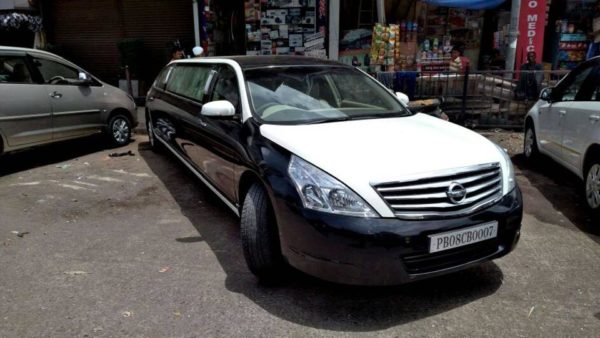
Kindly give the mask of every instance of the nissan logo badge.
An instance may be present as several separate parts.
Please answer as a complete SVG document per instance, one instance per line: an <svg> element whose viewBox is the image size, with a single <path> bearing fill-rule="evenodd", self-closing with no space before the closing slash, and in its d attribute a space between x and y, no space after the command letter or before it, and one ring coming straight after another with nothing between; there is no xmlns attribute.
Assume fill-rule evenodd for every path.
<svg viewBox="0 0 600 338"><path fill-rule="evenodd" d="M465 200L467 193L466 189L461 184L456 182L452 182L449 187L446 193L451 203L455 204L459 204L463 202Z"/></svg>

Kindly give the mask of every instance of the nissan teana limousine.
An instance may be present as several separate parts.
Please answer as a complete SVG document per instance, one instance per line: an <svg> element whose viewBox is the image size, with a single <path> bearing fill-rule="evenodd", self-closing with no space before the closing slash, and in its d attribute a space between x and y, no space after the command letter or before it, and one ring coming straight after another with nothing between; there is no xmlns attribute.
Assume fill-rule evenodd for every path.
<svg viewBox="0 0 600 338"><path fill-rule="evenodd" d="M147 95L146 121L151 147L156 150L167 150L182 162L240 218L242 246L248 267L263 282L273 282L281 278L290 266L324 280L354 285L387 285L411 282L468 268L505 255L514 249L519 239L522 215L522 196L516 184L511 160L503 149L472 131L431 116L411 113L397 96L368 75L352 67L335 62L304 57L280 56L241 56L224 58L205 58L172 62L162 70Z"/></svg>

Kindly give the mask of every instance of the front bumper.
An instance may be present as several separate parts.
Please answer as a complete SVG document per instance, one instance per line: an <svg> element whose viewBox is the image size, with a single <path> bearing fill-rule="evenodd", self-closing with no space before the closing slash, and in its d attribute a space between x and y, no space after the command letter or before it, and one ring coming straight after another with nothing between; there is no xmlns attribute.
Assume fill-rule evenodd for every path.
<svg viewBox="0 0 600 338"><path fill-rule="evenodd" d="M279 225L282 252L290 265L306 273L325 280L346 284L361 285L395 285L432 277L464 269L505 255L514 249L519 239L522 216L522 196L518 187L494 205L469 216L457 218L437 220L403 220L395 218L363 218L335 215L298 208L294 203L281 199L274 203ZM429 235L464 228L494 220L498 222L498 236L493 239L441 252L429 254Z"/></svg>

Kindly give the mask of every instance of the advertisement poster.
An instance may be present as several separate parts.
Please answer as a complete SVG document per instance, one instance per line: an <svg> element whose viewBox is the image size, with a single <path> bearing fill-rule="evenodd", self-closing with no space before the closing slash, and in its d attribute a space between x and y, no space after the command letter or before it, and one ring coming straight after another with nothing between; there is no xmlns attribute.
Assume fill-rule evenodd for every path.
<svg viewBox="0 0 600 338"><path fill-rule="evenodd" d="M326 57L325 43L326 5L326 0L245 0L246 37L246 55L302 55L309 54L320 57Z"/></svg>

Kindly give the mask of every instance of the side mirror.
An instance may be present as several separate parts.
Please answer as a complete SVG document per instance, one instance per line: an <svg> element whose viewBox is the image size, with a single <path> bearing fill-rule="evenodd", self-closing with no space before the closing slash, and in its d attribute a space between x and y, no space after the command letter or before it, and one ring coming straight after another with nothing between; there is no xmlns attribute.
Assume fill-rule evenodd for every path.
<svg viewBox="0 0 600 338"><path fill-rule="evenodd" d="M401 92L397 92L395 93L397 97L400 101L406 105L408 105L409 101L409 97L405 94Z"/></svg>
<svg viewBox="0 0 600 338"><path fill-rule="evenodd" d="M216 101L209 102L203 105L201 111L201 116L220 117L231 117L235 115L235 108L231 102L224 100L220 100Z"/></svg>
<svg viewBox="0 0 600 338"><path fill-rule="evenodd" d="M541 91L539 99L549 102L551 102L552 98L552 88L545 88Z"/></svg>
<svg viewBox="0 0 600 338"><path fill-rule="evenodd" d="M90 85L92 82L92 80L89 74L80 71L78 74L78 85Z"/></svg>

